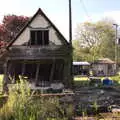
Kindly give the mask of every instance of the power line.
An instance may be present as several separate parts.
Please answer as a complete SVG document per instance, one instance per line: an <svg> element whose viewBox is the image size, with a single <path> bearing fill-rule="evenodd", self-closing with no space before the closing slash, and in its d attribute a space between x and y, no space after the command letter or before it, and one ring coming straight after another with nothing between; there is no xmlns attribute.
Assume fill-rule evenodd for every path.
<svg viewBox="0 0 120 120"><path fill-rule="evenodd" d="M86 15L89 19L91 21L92 20L91 17L88 12L84 2L83 0L80 0L81 3L84 11Z"/></svg>

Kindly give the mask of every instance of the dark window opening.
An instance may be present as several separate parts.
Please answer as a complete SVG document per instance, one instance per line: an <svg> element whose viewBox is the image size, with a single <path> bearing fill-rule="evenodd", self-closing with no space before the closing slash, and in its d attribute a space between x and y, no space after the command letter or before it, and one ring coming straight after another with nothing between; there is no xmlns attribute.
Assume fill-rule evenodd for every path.
<svg viewBox="0 0 120 120"><path fill-rule="evenodd" d="M35 32L33 31L31 31L31 45L34 45L35 43Z"/></svg>
<svg viewBox="0 0 120 120"><path fill-rule="evenodd" d="M36 70L36 66L38 65L34 64L25 64L25 70L24 75L28 77L29 78L35 78Z"/></svg>
<svg viewBox="0 0 120 120"><path fill-rule="evenodd" d="M48 45L49 43L49 31L47 30L32 30L31 33L31 45Z"/></svg>
<svg viewBox="0 0 120 120"><path fill-rule="evenodd" d="M85 76L89 75L89 66L79 65L73 65L73 74L76 75L85 75Z"/></svg>

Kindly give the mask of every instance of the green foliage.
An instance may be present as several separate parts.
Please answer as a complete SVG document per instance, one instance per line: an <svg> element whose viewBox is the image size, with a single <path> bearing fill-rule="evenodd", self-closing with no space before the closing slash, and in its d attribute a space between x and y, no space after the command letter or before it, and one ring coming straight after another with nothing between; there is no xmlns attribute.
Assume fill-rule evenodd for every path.
<svg viewBox="0 0 120 120"><path fill-rule="evenodd" d="M3 79L4 75L2 73L0 76L0 94L2 94L3 88Z"/></svg>
<svg viewBox="0 0 120 120"><path fill-rule="evenodd" d="M27 82L23 80L20 80L20 83L15 84L17 85L9 86L9 93L7 102L0 108L0 120L68 120L69 117L72 113L72 107L68 105L65 109L61 103L60 105L59 99L56 97L42 97L38 95L34 96L33 94L34 92L31 93L29 86Z"/></svg>
<svg viewBox="0 0 120 120"><path fill-rule="evenodd" d="M117 76L113 76L109 78L112 79L114 83L114 85L119 86L120 86L120 75L115 75Z"/></svg>
<svg viewBox="0 0 120 120"><path fill-rule="evenodd" d="M86 22L86 23L81 24L77 27L76 34L76 40L73 41L74 52L74 57L73 57L75 61L83 61L81 60L89 61L93 61L103 57L112 59L113 61L115 57L115 29L113 27L113 21L109 20L103 20L95 23Z"/></svg>
<svg viewBox="0 0 120 120"><path fill-rule="evenodd" d="M95 111L96 114L98 110L98 108L97 99L95 102L94 100L93 107Z"/></svg>

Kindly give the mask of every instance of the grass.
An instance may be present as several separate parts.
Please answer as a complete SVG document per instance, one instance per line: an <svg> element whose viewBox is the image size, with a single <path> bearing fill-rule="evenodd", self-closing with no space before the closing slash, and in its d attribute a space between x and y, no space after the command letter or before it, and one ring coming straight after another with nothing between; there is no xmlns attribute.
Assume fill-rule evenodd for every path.
<svg viewBox="0 0 120 120"><path fill-rule="evenodd" d="M89 77L76 76L74 76L74 81L85 81L89 80ZM115 75L117 76L112 76L108 77L109 79L114 80L120 81L120 75ZM97 77L100 78L102 80L106 77Z"/></svg>
<svg viewBox="0 0 120 120"><path fill-rule="evenodd" d="M82 86L80 85L84 86L88 85L88 83L89 77L88 77L74 76L74 80L75 86L77 85L80 86L78 85ZM115 85L120 85L120 75L115 75L117 76L113 76L109 77L110 79L114 81ZM4 75L2 73L0 76L0 93L2 91L3 79ZM98 77L102 80L106 77Z"/></svg>
<svg viewBox="0 0 120 120"><path fill-rule="evenodd" d="M72 118L73 108L73 107L67 103L61 104L58 97L47 97L34 96L29 87L28 86L29 83L28 82L21 79L20 78L20 83L18 83L15 85L9 88L9 94L7 98L7 100L0 108L0 120L68 120L71 116Z"/></svg>
<svg viewBox="0 0 120 120"><path fill-rule="evenodd" d="M0 93L1 93L3 89L2 85L3 87L3 81L4 75L2 73L0 76Z"/></svg>
<svg viewBox="0 0 120 120"><path fill-rule="evenodd" d="M75 76L74 79L74 81L85 81L89 79L88 77Z"/></svg>
<svg viewBox="0 0 120 120"><path fill-rule="evenodd" d="M77 86L80 87L87 87L91 86L89 83L89 78L87 77L75 76L74 79L74 84L77 88ZM120 75L115 75L117 76L110 76L109 79L113 80L114 86L119 87L120 85ZM101 81L106 77L99 77L97 78L101 79ZM102 85L103 84L99 85L102 86Z"/></svg>

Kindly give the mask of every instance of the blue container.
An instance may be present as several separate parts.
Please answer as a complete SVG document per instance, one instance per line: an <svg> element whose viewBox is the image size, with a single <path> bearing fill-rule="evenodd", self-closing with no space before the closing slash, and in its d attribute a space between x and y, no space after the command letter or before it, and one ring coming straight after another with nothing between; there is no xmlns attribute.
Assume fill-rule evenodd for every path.
<svg viewBox="0 0 120 120"><path fill-rule="evenodd" d="M106 86L113 85L113 81L108 78L105 78L103 81L103 85L108 85Z"/></svg>

